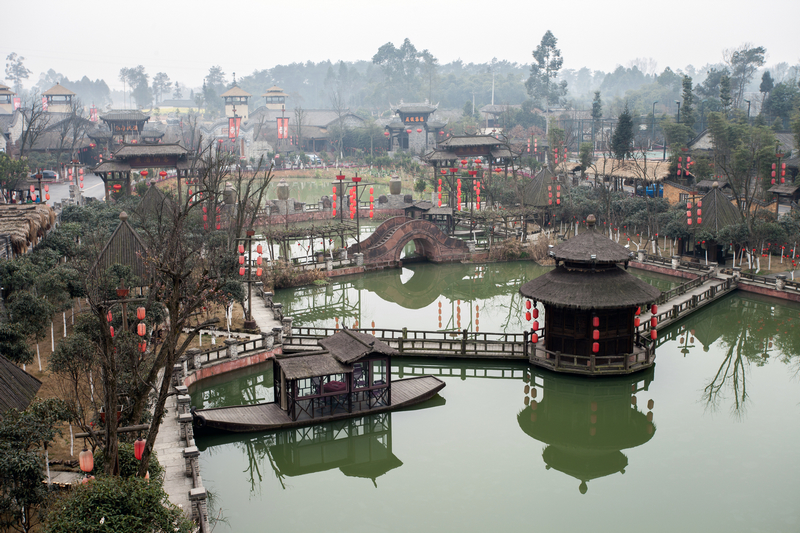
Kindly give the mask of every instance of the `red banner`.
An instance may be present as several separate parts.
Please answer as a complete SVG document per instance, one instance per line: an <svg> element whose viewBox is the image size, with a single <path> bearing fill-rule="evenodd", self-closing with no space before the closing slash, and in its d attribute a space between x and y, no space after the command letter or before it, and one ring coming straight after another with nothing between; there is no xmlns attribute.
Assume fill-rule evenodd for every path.
<svg viewBox="0 0 800 533"><path fill-rule="evenodd" d="M21 106L21 98L19 97L15 97L13 98L14 108L15 110L20 108Z"/></svg>
<svg viewBox="0 0 800 533"><path fill-rule="evenodd" d="M96 107L92 106L90 109L90 121L93 122L98 122L98 111Z"/></svg>
<svg viewBox="0 0 800 533"><path fill-rule="evenodd" d="M42 107L43 111L48 111L48 105L47 98L46 96L42 96Z"/></svg>
<svg viewBox="0 0 800 533"><path fill-rule="evenodd" d="M241 120L241 117L230 117L229 120L229 138L234 139L238 137Z"/></svg>
<svg viewBox="0 0 800 533"><path fill-rule="evenodd" d="M289 118L277 118L277 123L278 139L286 139L290 136L288 134L289 122Z"/></svg>

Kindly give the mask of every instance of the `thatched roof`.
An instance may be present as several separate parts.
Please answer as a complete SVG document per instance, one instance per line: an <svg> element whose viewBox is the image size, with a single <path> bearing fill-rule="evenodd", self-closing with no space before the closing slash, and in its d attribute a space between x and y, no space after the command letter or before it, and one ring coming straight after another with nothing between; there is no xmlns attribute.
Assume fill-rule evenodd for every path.
<svg viewBox="0 0 800 533"><path fill-rule="evenodd" d="M724 227L740 223L742 220L740 210L724 195L719 187L714 187L702 198L701 217L701 221L696 227L706 230L715 234ZM693 217L696 217L696 210L694 210Z"/></svg>
<svg viewBox="0 0 800 533"><path fill-rule="evenodd" d="M790 183L784 183L782 184L778 184L773 186L768 189L768 192L776 194L792 196L800 187L800 184Z"/></svg>
<svg viewBox="0 0 800 533"><path fill-rule="evenodd" d="M77 94L64 87L59 84L61 83L58 83L46 91L41 94L47 96L73 96Z"/></svg>
<svg viewBox="0 0 800 533"><path fill-rule="evenodd" d="M349 364L369 354L375 353L387 355L398 355L399 352L384 342L369 334L353 331L348 329L344 329L327 338L320 340L319 344L329 351L332 356L342 363Z"/></svg>
<svg viewBox="0 0 800 533"><path fill-rule="evenodd" d="M632 307L648 304L656 300L661 294L660 290L633 276L618 266L592 272L567 270L564 266L559 267L522 285L519 292L524 296L545 303L565 308L587 310Z"/></svg>
<svg viewBox="0 0 800 533"><path fill-rule="evenodd" d="M310 354L280 356L276 356L276 360L283 371L287 379L291 380L300 379L330 375L348 373L353 371L352 366L343 364L327 352L318 352Z"/></svg>
<svg viewBox="0 0 800 533"><path fill-rule="evenodd" d="M649 181L660 181L670 177L669 169L670 161L664 161L650 160L642 161L622 160L610 158L597 158L589 169L597 175L626 179L643 179Z"/></svg>
<svg viewBox="0 0 800 533"><path fill-rule="evenodd" d="M23 410L27 408L41 386L42 382L21 369L2 355L0 355L0 414L12 408L19 410Z"/></svg>
<svg viewBox="0 0 800 533"><path fill-rule="evenodd" d="M157 218L163 213L165 209L170 213L174 213L175 203L168 196L151 182L141 200L134 211L140 216L145 219Z"/></svg>
<svg viewBox="0 0 800 533"><path fill-rule="evenodd" d="M48 230L52 228L55 223L56 217L55 212L45 204L2 204L0 208L0 235L8 235L10 241L15 254L25 253L29 245L36 243L39 237L43 237Z"/></svg>
<svg viewBox="0 0 800 533"><path fill-rule="evenodd" d="M124 211L120 213L120 223L101 252L92 270L99 269L103 271L116 264L130 266L133 274L143 280L148 280L149 272L145 264L147 252L146 246L135 230L128 222L128 215Z"/></svg>
<svg viewBox="0 0 800 533"><path fill-rule="evenodd" d="M594 231L592 222L590 222L590 229L552 248L551 255L558 261L579 262L601 264L606 264L626 262L630 260L631 256L630 250L618 244L602 233Z"/></svg>
<svg viewBox="0 0 800 533"><path fill-rule="evenodd" d="M523 193L525 205L532 207L540 207L557 206L557 187L559 184L551 179L553 175L548 171L543 171L539 173L525 185Z"/></svg>
<svg viewBox="0 0 800 533"><path fill-rule="evenodd" d="M252 96L252 95L235 85L225 92L220 95L222 97L248 97Z"/></svg>

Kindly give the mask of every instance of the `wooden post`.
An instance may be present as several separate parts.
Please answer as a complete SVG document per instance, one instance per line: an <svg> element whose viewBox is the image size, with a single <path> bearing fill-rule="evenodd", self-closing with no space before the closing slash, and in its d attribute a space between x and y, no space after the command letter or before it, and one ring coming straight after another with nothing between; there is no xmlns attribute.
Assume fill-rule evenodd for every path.
<svg viewBox="0 0 800 533"><path fill-rule="evenodd" d="M462 331L461 352L462 356L466 355L466 351L467 337L468 331L465 327Z"/></svg>

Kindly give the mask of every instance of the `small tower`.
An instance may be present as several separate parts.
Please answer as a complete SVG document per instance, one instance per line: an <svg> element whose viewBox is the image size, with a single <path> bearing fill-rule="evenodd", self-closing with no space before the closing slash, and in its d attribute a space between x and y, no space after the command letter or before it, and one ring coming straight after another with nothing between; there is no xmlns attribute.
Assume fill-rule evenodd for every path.
<svg viewBox="0 0 800 533"><path fill-rule="evenodd" d="M226 117L230 118L236 116L246 120L249 116L249 112L248 103L249 99L252 95L235 85L233 87L221 95L225 101L225 109Z"/></svg>
<svg viewBox="0 0 800 533"><path fill-rule="evenodd" d="M12 114L14 111L13 96L17 93L14 93L7 85L0 84L0 114Z"/></svg>
<svg viewBox="0 0 800 533"><path fill-rule="evenodd" d="M57 83L58 84L41 94L46 98L47 104L47 111L53 113L68 113L72 111L73 99L76 95L75 93Z"/></svg>
<svg viewBox="0 0 800 533"><path fill-rule="evenodd" d="M285 109L285 102L288 95L280 88L276 86L272 86L262 95L265 99L265 107L270 110L276 110L280 111Z"/></svg>

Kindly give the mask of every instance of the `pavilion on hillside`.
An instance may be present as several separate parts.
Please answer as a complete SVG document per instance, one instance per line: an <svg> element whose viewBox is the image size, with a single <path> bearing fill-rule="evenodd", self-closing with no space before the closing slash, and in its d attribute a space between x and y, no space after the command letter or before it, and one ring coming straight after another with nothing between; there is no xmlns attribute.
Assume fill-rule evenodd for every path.
<svg viewBox="0 0 800 533"><path fill-rule="evenodd" d="M146 285L152 274L146 265L147 253L147 247L137 232L128 221L128 215L124 211L119 214L120 222L101 251L92 269L95 274L103 273L109 268L117 264L130 267L131 273L139 279L141 286Z"/></svg>
<svg viewBox="0 0 800 533"><path fill-rule="evenodd" d="M549 255L555 260L556 268L520 286L520 294L531 300L532 318L539 318L538 302L543 303L545 319L544 327L540 329L538 320L534 320L531 335L531 363L556 371L594 375L625 374L653 366L655 358L655 343L643 337L639 331L639 314L642 306L655 302L662 292L626 272L619 264L627 265L633 255L630 251L594 229L595 217L591 214L587 219L589 230L552 248Z"/></svg>

